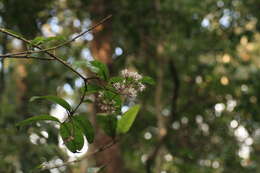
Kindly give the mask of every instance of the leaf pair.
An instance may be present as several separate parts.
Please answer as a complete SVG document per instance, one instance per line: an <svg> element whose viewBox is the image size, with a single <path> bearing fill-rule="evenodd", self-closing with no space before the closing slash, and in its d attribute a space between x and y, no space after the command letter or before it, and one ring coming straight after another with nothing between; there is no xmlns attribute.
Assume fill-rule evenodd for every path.
<svg viewBox="0 0 260 173"><path fill-rule="evenodd" d="M58 122L60 125L60 134L64 142L68 149L72 152L76 152L82 148L84 144L84 137L85 135L89 143L92 143L94 140L94 129L92 125L86 116L80 115L78 115L72 116L70 121L68 122L61 123L58 119L52 116L48 115L38 115L40 116L35 116L27 119L16 124L19 127L27 125L35 122L48 120ZM30 101L38 100L39 99L45 99L57 104L61 106L67 110L68 111L72 111L72 109L70 105L64 99L54 96L35 96L30 99Z"/></svg>
<svg viewBox="0 0 260 173"><path fill-rule="evenodd" d="M85 116L81 115L77 115L72 117L72 120L68 121L70 122L65 122L61 124L60 130L60 134L64 142L64 143L69 150L74 153L82 149L82 148L84 144L84 140L83 136L87 136L86 137L89 143L92 143L94 140L94 129L92 125L88 119Z"/></svg>
<svg viewBox="0 0 260 173"><path fill-rule="evenodd" d="M60 123L60 134L65 144L70 151L75 153L76 152L82 149L82 148L84 144L84 140L83 136L87 136L86 137L89 143L92 143L94 140L94 129L92 125L88 119L84 116L83 115L79 115L73 116L71 121L62 123L56 118L52 116L48 115L38 115L40 116L35 116L27 119L16 124L16 126L23 127L21 126L29 125L29 124L41 121L47 121L45 120L54 121Z"/></svg>

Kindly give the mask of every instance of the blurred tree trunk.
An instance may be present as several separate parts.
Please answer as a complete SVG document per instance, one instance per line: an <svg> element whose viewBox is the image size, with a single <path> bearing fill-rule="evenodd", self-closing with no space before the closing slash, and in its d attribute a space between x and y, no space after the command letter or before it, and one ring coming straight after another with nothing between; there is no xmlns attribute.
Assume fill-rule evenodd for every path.
<svg viewBox="0 0 260 173"><path fill-rule="evenodd" d="M1 66L0 64L1 68L0 75L0 104L4 93L5 85L5 65L4 61L5 61L3 57L0 62ZM6 54L7 52L7 35L3 35L2 44L2 54Z"/></svg>
<svg viewBox="0 0 260 173"><path fill-rule="evenodd" d="M101 61L104 63L108 64L110 68L112 68L111 63L112 61L111 56L112 58L111 41L111 35L109 31L108 33L108 28L106 23L105 26L103 25L98 28L99 32L95 35L95 38L93 42L92 40L91 48L92 54L96 59ZM96 160L98 165L107 165L106 170L107 173L121 173L122 171L122 161L120 153L119 147L117 144L112 147L98 154L97 153ZM112 139L103 133L101 129L98 127L95 129L97 130L96 139L94 143L95 148L99 148L105 145L111 141ZM99 111L97 107L95 112Z"/></svg>
<svg viewBox="0 0 260 173"><path fill-rule="evenodd" d="M94 39L91 43L90 47L92 55L94 58L108 65L111 70L112 66L112 56L113 52L111 44L112 40L112 32L109 20L107 22L97 27L94 31ZM105 172L108 173L122 173L123 163L120 152L119 145L115 143L115 145L108 149L95 155L96 166L106 165ZM96 19L104 17L109 15L108 10L109 5L110 1L98 0L94 0L90 9L91 16L93 16L92 22L94 24L98 22ZM112 139L106 135L102 131L95 122L96 122L95 118L97 111L98 113L98 109L94 104L92 108L92 120L96 127L96 134L94 144L90 148L92 151L101 147L109 143Z"/></svg>
<svg viewBox="0 0 260 173"><path fill-rule="evenodd" d="M16 114L19 115L19 119L23 120L24 119L28 118L29 114L28 113L28 100L29 100L28 96L30 91L28 85L29 87L28 80L28 75L26 67L27 64L30 63L28 60L15 60L15 64L14 71L12 74L11 80L15 81L16 93L15 102L17 106L16 107ZM32 165L27 165L31 163L31 159L29 155L27 154L28 152L28 148L31 144L30 145L30 141L27 137L23 140L19 142L21 142L21 146L25 146L19 149L19 157L21 165L21 169L23 172L27 172L31 170L32 169ZM20 45L22 46L14 50L14 52L18 52L23 51L25 50L24 45Z"/></svg>
<svg viewBox="0 0 260 173"><path fill-rule="evenodd" d="M158 69L156 71L156 78L157 83L155 91L155 99L154 97L155 108L157 123L158 132L157 133L157 143L154 147L148 158L146 165L146 171L147 173L156 172L161 172L162 170L163 158L165 152L164 139L166 136L168 132L167 131L167 124L169 120L169 118L162 114L163 109L163 105L166 103L162 101L164 97L163 98L163 93L165 70L163 69L166 69L169 62L167 62L167 57L165 57L165 52L164 48L163 39L161 38L157 39L155 38L156 42L155 43L156 50L155 55L156 61L158 65ZM163 21L162 17L161 16L161 1L159 0L154 0L154 6L155 16L159 22L159 23Z"/></svg>

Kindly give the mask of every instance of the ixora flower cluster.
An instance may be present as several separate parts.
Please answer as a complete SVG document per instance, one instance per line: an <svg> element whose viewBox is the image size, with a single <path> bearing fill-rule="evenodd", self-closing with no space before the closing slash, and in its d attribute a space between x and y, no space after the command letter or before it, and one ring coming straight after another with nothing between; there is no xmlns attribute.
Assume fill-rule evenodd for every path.
<svg viewBox="0 0 260 173"><path fill-rule="evenodd" d="M121 71L121 76L124 78L123 81L114 83L113 86L116 90L117 92L121 94L129 97L134 98L137 96L138 92L142 92L145 88L145 85L142 84L140 80L142 79L142 76L136 72L129 71L128 69L125 69Z"/></svg>
<svg viewBox="0 0 260 173"><path fill-rule="evenodd" d="M123 69L125 70L122 70L119 77L117 77L117 80L111 83L112 90L115 95L117 94L122 96L123 97L133 99L137 97L138 93L144 91L145 87L146 88L142 81L143 76L137 73L138 72L131 71L127 69ZM116 110L118 105L116 100L110 98L107 93L103 91L100 91L98 95L98 99L100 110L103 112L107 112L114 113Z"/></svg>
<svg viewBox="0 0 260 173"><path fill-rule="evenodd" d="M107 95L104 91L100 91L98 94L98 105L101 111L104 112L115 113L116 109L116 102L112 99L109 97Z"/></svg>

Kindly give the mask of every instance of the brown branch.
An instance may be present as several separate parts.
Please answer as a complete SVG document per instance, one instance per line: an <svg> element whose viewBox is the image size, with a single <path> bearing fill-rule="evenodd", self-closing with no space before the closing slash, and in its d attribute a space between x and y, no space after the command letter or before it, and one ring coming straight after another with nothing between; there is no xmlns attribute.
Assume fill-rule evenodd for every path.
<svg viewBox="0 0 260 173"><path fill-rule="evenodd" d="M52 60L56 60L58 61L81 78L84 80L85 88L84 92L82 95L79 103L72 112L69 113L69 116L73 114L79 107L83 102L85 97L85 95L87 88L87 81L93 79L91 78L87 78L82 75L72 67L72 66L62 59L53 54L53 53L49 52L50 50L54 50L66 45L74 41L88 32L92 30L106 21L113 16L109 15L93 26L91 27L87 30L81 33L75 37L63 43L58 45L51 48L44 49L37 45L31 43L33 42L23 37L13 33L3 28L0 28L0 32L13 37L22 41L30 45L35 48L40 49L36 51L27 51L16 53L10 54L0 55L0 57L2 60L6 58L24 58L29 59ZM113 146L113 145L118 141L114 140L113 141L107 144L91 153L88 154L81 158L77 160L65 162L64 164L52 167L48 166L42 168L42 170L51 169L60 167L65 166L69 164L81 161L83 159L87 158L105 150ZM31 56L28 55L34 53L39 53L42 52L48 55L53 58L39 58Z"/></svg>
<svg viewBox="0 0 260 173"><path fill-rule="evenodd" d="M80 100L78 104L75 108L75 109L72 110L70 114L72 115L76 112L79 107L83 102L84 101L87 90L87 81L88 77L85 81L84 79L84 90L82 95L81 96Z"/></svg>
<svg viewBox="0 0 260 173"><path fill-rule="evenodd" d="M89 32L90 29L93 29L113 16L109 15L96 25L92 27L86 31L83 32L72 39L66 42L54 47L55 48L49 49L44 49L40 47L37 45L32 44L31 41L28 40L16 34L12 33L7 30L3 28L0 28L0 32L2 32L6 34L16 38L32 46L41 50L42 52L47 54L48 55L61 63L76 74L81 78L84 80L86 80L86 78L73 68L65 61L64 60L49 52L49 50L53 50L65 45L70 43L74 41L78 38L85 34L85 33ZM30 53L30 51L25 51L27 52L22 52L22 54ZM8 54L8 57L10 57L10 54Z"/></svg>
<svg viewBox="0 0 260 173"><path fill-rule="evenodd" d="M89 157L97 154L110 148L118 142L118 140L114 140L105 145L90 153L89 153L82 157L76 160L64 162L63 164L52 166L44 166L40 169L43 170L48 170L61 167L69 165L73 163L79 162L83 160L84 159L89 158Z"/></svg>
<svg viewBox="0 0 260 173"><path fill-rule="evenodd" d="M53 58L43 58L37 57L26 55L22 56L20 55L18 56L4 57L1 58L3 59L7 59L5 58L12 59L27 59L30 60L28 59L42 60L56 60Z"/></svg>
<svg viewBox="0 0 260 173"><path fill-rule="evenodd" d="M8 57L16 55L30 54L37 53L47 52L48 51L55 50L68 44L69 44L82 36L87 33L93 30L97 27L102 24L108 20L113 16L111 15L110 15L106 17L97 23L96 24L85 31L79 34L73 38L64 42L65 43L62 43L50 48L42 49L38 48L41 50L31 51L26 51L14 53L10 54L0 55L0 57ZM2 33L3 31L1 31L1 28L0 29L0 30ZM36 46L35 44L34 47Z"/></svg>
<svg viewBox="0 0 260 173"><path fill-rule="evenodd" d="M43 52L45 53L61 63L75 73L80 77L83 79L84 79L86 78L74 69L66 62L60 58L53 54L47 51ZM0 32L2 32L6 34L16 38L24 42L33 46L34 47L42 50L42 48L36 45L30 43L32 42L18 35L12 33L3 28L0 28Z"/></svg>

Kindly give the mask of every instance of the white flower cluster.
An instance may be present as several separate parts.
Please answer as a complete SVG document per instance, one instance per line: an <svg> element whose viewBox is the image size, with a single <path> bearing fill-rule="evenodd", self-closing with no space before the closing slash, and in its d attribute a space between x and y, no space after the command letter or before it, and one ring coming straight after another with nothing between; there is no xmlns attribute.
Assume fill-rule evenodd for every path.
<svg viewBox="0 0 260 173"><path fill-rule="evenodd" d="M142 76L136 72L129 71L128 69L125 69L121 71L121 75L126 78L132 78L137 81L138 80L142 79Z"/></svg>
<svg viewBox="0 0 260 173"><path fill-rule="evenodd" d="M125 69L121 71L121 76L125 78L123 81L112 84L114 88L115 88L117 92L123 95L128 96L132 98L134 98L137 96L138 92L142 92L145 88L145 85L144 85L138 80L142 79L142 76L136 72L133 72L126 69Z"/></svg>
<svg viewBox="0 0 260 173"><path fill-rule="evenodd" d="M121 71L121 76L122 80L118 81L119 82L112 83L112 87L116 90L112 92L115 92L125 97L133 98L137 97L138 92L141 92L145 89L145 85L140 81L142 79L142 75L138 74L137 72L133 72L126 69L125 69ZM106 91L100 91L98 94L97 101L101 112L111 113L115 113L117 110L117 106L115 100L111 99L111 98L106 96Z"/></svg>
<svg viewBox="0 0 260 173"><path fill-rule="evenodd" d="M100 91L98 95L98 105L101 111L104 112L114 113L115 111L115 101L113 100L109 100L104 97L104 92L102 91Z"/></svg>

